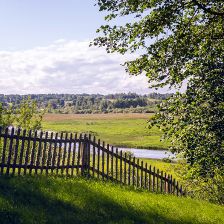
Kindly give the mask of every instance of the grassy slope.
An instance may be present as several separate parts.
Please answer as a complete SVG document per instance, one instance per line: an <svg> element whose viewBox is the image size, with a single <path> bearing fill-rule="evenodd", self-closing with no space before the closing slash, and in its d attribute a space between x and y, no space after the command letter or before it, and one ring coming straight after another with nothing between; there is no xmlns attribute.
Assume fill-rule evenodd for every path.
<svg viewBox="0 0 224 224"><path fill-rule="evenodd" d="M96 136L106 142L112 145L119 146L139 148L167 148L167 143L160 141L161 132L157 128L147 129L147 119L153 115L147 114L122 114L92 115L93 114L87 115L58 115L50 114L45 117L43 124L43 128L47 130L59 131L76 132L81 132L90 133Z"/></svg>
<svg viewBox="0 0 224 224"><path fill-rule="evenodd" d="M219 206L186 198L179 198L172 196L154 194L142 191L138 191L108 183L103 184L99 181L90 180L86 180L79 178L69 179L57 177L58 178L48 177L0 177L0 224L8 223L12 224L27 223L87 223L152 223L158 224L163 223L175 224L182 223L204 223L202 224L213 223L218 224L224 223L224 207Z"/></svg>

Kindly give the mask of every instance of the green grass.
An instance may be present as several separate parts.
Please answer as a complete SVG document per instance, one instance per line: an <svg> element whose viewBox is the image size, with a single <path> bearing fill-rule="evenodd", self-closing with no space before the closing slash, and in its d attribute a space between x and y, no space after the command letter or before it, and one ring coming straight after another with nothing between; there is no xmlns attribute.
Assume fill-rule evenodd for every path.
<svg viewBox="0 0 224 224"><path fill-rule="evenodd" d="M94 180L87 180L80 178L71 178L35 176L13 177L6 177L2 176L0 179L0 224L21 224L36 223L40 224L45 223L49 224L54 223L79 223L77 224L88 223L125 223L129 224L134 223L153 223L158 224L162 223L175 224L185 224L201 223L206 224L211 223L218 224L224 223L224 207L187 198L180 198L173 196L149 193L145 191L135 190L110 183L104 183Z"/></svg>
<svg viewBox="0 0 224 224"><path fill-rule="evenodd" d="M78 116L73 116L75 117L67 120L66 115L62 116L58 115L58 119L49 120L51 119L45 119L43 123L43 128L47 130L59 131L76 132L81 132L88 133L92 134L106 142L114 146L138 148L165 149L169 146L167 142L161 142L160 138L162 134L160 130L155 127L151 129L148 129L147 124L147 119L152 115L146 115L145 118L139 117L135 117L131 118L130 115L119 117L121 116L116 114L112 116L110 115L106 116L104 115L103 119L100 119L100 115L94 116L90 115Z"/></svg>
<svg viewBox="0 0 224 224"><path fill-rule="evenodd" d="M181 180L179 176L177 176L176 169L179 169L180 168L177 163L172 163L174 162L170 163L164 162L161 160L150 159L146 159L142 158L144 159L140 159L145 162L143 163L147 162L148 165L152 165L150 166L153 167L155 166L156 169L158 169L164 173L166 172L168 174L172 175L173 178L175 178L180 181Z"/></svg>

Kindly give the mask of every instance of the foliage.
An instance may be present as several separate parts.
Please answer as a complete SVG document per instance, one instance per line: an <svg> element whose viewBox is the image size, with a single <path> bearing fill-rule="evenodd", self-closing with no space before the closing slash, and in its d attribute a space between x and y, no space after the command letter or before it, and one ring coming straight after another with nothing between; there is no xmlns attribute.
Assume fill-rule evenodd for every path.
<svg viewBox="0 0 224 224"><path fill-rule="evenodd" d="M224 205L224 178L223 173L219 169L215 169L213 177L209 177L193 176L192 178L192 174L189 174L188 168L185 160L179 160L177 164L176 163L173 170L178 180L179 178L180 182L187 191L189 196L202 200L205 200L214 203L220 204ZM192 168L191 171L193 171Z"/></svg>
<svg viewBox="0 0 224 224"><path fill-rule="evenodd" d="M17 127L30 130L38 130L42 128L41 124L45 111L39 112L37 105L37 103L29 98L27 100L23 100L19 108L15 111L17 112L17 116L15 117L15 121L14 123Z"/></svg>
<svg viewBox="0 0 224 224"><path fill-rule="evenodd" d="M24 99L30 98L37 103L38 108L45 109L52 113L62 113L66 114L71 113L81 114L100 113L143 113L154 112L157 104L158 104L172 94L165 94L153 93L145 95L140 95L133 93L119 93L115 94L110 94L106 95L96 94L35 94L22 96L20 95L6 95L0 94L0 100L4 107L8 107L12 103L14 108L18 108Z"/></svg>
<svg viewBox="0 0 224 224"><path fill-rule="evenodd" d="M205 224L214 223L223 223L224 217L224 207L187 198L179 198L175 196L150 193L145 191L135 190L128 187L120 187L120 185L98 181L92 179L88 180L81 178L67 178L47 176L47 177L35 175L37 176L11 177L1 177L0 182L0 223L4 224L37 223L68 223L77 224L100 223L155 223L159 224L166 223L172 224L191 223Z"/></svg>
<svg viewBox="0 0 224 224"><path fill-rule="evenodd" d="M10 125L11 124L12 124L15 118L14 114L13 113L11 105L10 107L5 109L5 107L4 109L1 103L0 104L0 126L4 128L3 129Z"/></svg>
<svg viewBox="0 0 224 224"><path fill-rule="evenodd" d="M136 58L125 63L126 68L129 73L135 75L145 73L152 87L161 87L166 86L179 88L186 82L187 89L185 93L178 93L162 104L156 117L151 121L151 125L158 125L165 133L165 137L171 138L172 150L176 152L183 151L185 156L188 160L192 173L192 177L200 176L206 178L214 177L216 167L221 171L221 175L224 175L223 163L224 159L224 67L224 2L221 0L216 1L198 0L184 0L180 1L174 0L141 0L135 1L129 0L125 1L121 0L97 0L100 11L107 11L108 15L105 18L107 24L102 26L98 31L102 35L95 39L92 44L102 47L106 47L107 52L118 52L122 54L137 52ZM120 17L126 17L126 20L131 21L123 25L114 25Z"/></svg>
<svg viewBox="0 0 224 224"><path fill-rule="evenodd" d="M13 108L13 106L7 107L3 107L1 103L0 104L0 126L4 128L8 127L12 125L15 125L16 127L30 130L38 130L42 128L41 123L45 112L44 110L40 111L39 110L37 106L37 103L29 98L27 99L22 101L18 107L17 108Z"/></svg>

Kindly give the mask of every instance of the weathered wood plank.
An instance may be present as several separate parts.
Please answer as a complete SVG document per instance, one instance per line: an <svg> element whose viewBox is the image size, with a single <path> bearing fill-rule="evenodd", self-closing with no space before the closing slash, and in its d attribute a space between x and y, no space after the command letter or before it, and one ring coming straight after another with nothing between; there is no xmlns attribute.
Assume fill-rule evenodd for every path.
<svg viewBox="0 0 224 224"><path fill-rule="evenodd" d="M123 171L124 175L124 184L128 183L127 182L127 163L126 165L127 161L127 154L125 151L124 158L124 173Z"/></svg>
<svg viewBox="0 0 224 224"><path fill-rule="evenodd" d="M30 166L31 168L29 170L29 174L32 174L32 167L34 163L34 159L36 147L36 141L37 135L37 131L35 131L34 134L34 139L32 148L31 153Z"/></svg>
<svg viewBox="0 0 224 224"><path fill-rule="evenodd" d="M57 147L58 133L57 134L56 132L55 137L54 139L57 141L54 141L53 152L52 162L51 171L52 175L54 172L54 168L52 167L55 167L57 155Z"/></svg>
<svg viewBox="0 0 224 224"><path fill-rule="evenodd" d="M8 153L7 164L6 175L9 175L10 169L11 160L12 154L13 140L15 139L13 138L14 132L14 128L12 128L11 131L10 138L9 149Z"/></svg>
<svg viewBox="0 0 224 224"><path fill-rule="evenodd" d="M62 145L63 133L61 133L59 141L59 148L57 158L57 163L56 174L58 175L60 167L61 167L61 163L62 153Z"/></svg>
<svg viewBox="0 0 224 224"><path fill-rule="evenodd" d="M63 168L65 166L65 162L67 151L68 136L68 133L66 133L65 136L65 142L63 146L63 150L62 163ZM63 176L64 172L64 169L61 169L61 173Z"/></svg>
<svg viewBox="0 0 224 224"><path fill-rule="evenodd" d="M128 168L128 185L131 185L131 157L132 159L131 155L129 155Z"/></svg>
<svg viewBox="0 0 224 224"><path fill-rule="evenodd" d="M122 184L123 179L122 181L123 177L122 163L122 149L120 152L120 161L119 159L120 163L120 184Z"/></svg>
<svg viewBox="0 0 224 224"><path fill-rule="evenodd" d="M104 155L104 151L102 151L102 179L104 180L105 173L104 172L104 162L105 164L104 159L105 161ZM105 147L105 143L103 140L103 145L102 145L104 149Z"/></svg>
<svg viewBox="0 0 224 224"><path fill-rule="evenodd" d="M15 170L16 168L15 167L17 163L18 152L19 146L19 138L21 131L20 127L17 131L17 134L15 146L15 152L14 156L13 165L12 175L15 175Z"/></svg>
<svg viewBox="0 0 224 224"><path fill-rule="evenodd" d="M76 157L77 141L78 137L77 138L77 134L76 132L74 137L75 141L72 153L72 163L71 176L75 175L74 174L74 172L75 160L77 163L76 173L78 174L79 167L78 166L79 164L78 163L79 159L78 161L78 154L77 156L77 160ZM80 150L78 150L79 157L80 159ZM78 143L78 147L79 149L80 142Z"/></svg>
<svg viewBox="0 0 224 224"><path fill-rule="evenodd" d="M135 157L133 157L133 161L132 170L132 185L135 186L135 164L134 166L135 162Z"/></svg>
<svg viewBox="0 0 224 224"><path fill-rule="evenodd" d="M44 145L43 148L41 160L41 167L42 165L41 171L41 175L43 172L44 168L43 168L45 165L46 155L46 151L47 143L45 140L43 144ZM48 137L48 132L46 132L44 138L45 139L49 138Z"/></svg>
<svg viewBox="0 0 224 224"><path fill-rule="evenodd" d="M36 162L35 173L36 175L38 172L38 168L36 167L39 167L41 163L42 151L42 143L43 133L41 130L40 135L40 137L38 141L38 149Z"/></svg>
<svg viewBox="0 0 224 224"><path fill-rule="evenodd" d="M140 186L142 189L143 185L143 169L144 169L143 165L143 161L141 161L141 166L140 171L141 169L140 180Z"/></svg>
<svg viewBox="0 0 224 224"><path fill-rule="evenodd" d="M108 164L106 164L107 170L107 181L109 178L109 150L110 152L109 144L107 144L107 151L108 149L107 156L106 160L107 158L106 162L107 161L106 163Z"/></svg>
<svg viewBox="0 0 224 224"><path fill-rule="evenodd" d="M111 175L113 179L114 176L114 149L112 145L111 150L112 154L111 155Z"/></svg>
<svg viewBox="0 0 224 224"><path fill-rule="evenodd" d="M95 159L96 155L96 150L95 145L94 143L93 147L92 162L93 166L92 164L93 168L93 172L92 170L93 177L95 177L95 169L96 163L95 165L96 161L96 157ZM93 142L95 143L96 141L95 135L93 138Z"/></svg>
<svg viewBox="0 0 224 224"><path fill-rule="evenodd" d="M4 167L6 156L6 151L7 141L7 137L6 136L8 135L8 131L9 131L7 127L5 130L5 136L2 138L4 138L3 143L2 155L1 168L1 176L4 172Z"/></svg>
<svg viewBox="0 0 224 224"><path fill-rule="evenodd" d="M78 151L77 164L78 165L77 168L76 172L78 176L79 172L80 161L81 155L81 140L78 145ZM82 138L82 134L80 134L79 139L80 141Z"/></svg>
<svg viewBox="0 0 224 224"><path fill-rule="evenodd" d="M118 148L116 148L116 152L115 161L115 179L118 180L118 156L117 158L118 152Z"/></svg>
<svg viewBox="0 0 224 224"><path fill-rule="evenodd" d="M22 174L21 173L21 166L23 165L24 155L25 140L25 138L24 138L26 135L26 130L27 129L23 130L22 138L23 137L22 139L20 151L19 160L18 175Z"/></svg>
<svg viewBox="0 0 224 224"><path fill-rule="evenodd" d="M53 138L53 132L51 132L50 136L50 140L51 140L49 144L47 156L46 163L47 164L46 171L46 175L48 175L50 167L50 164L52 164L52 148L53 140L52 142Z"/></svg>
<svg viewBox="0 0 224 224"><path fill-rule="evenodd" d="M97 174L97 178L99 179L100 171L100 139L98 139L97 150L97 172L98 170Z"/></svg>
<svg viewBox="0 0 224 224"><path fill-rule="evenodd" d="M66 176L70 175L69 174L69 168L71 160L71 153L72 143L72 139L73 137L71 132L70 134L69 141L68 152L67 165L66 172Z"/></svg>
<svg viewBox="0 0 224 224"><path fill-rule="evenodd" d="M147 165L148 167L147 163L145 163L145 167L144 176L144 188L147 189L147 174L148 176L147 169L148 171Z"/></svg>

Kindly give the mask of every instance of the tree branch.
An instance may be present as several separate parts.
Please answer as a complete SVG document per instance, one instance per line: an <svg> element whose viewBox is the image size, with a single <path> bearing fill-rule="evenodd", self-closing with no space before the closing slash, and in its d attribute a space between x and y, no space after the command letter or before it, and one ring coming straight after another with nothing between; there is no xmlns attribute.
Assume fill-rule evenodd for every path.
<svg viewBox="0 0 224 224"><path fill-rule="evenodd" d="M201 9L208 13L215 15L224 17L224 12L218 12L214 11L209 8L208 8L204 5L200 3L196 0L193 0L191 1Z"/></svg>

